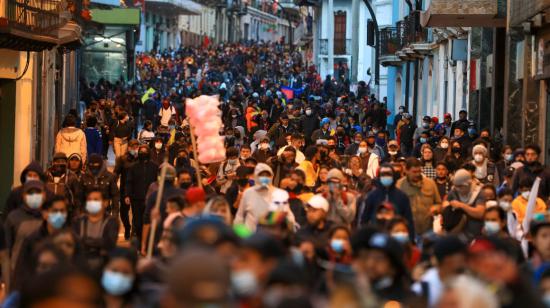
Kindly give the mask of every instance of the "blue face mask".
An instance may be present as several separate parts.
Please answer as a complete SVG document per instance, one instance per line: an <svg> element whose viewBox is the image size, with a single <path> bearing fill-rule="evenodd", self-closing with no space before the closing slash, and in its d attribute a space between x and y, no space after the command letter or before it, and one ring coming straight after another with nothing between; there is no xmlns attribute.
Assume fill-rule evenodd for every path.
<svg viewBox="0 0 550 308"><path fill-rule="evenodd" d="M391 235L394 239L398 241L399 243L404 244L408 243L409 239L409 234L406 232L396 232Z"/></svg>
<svg viewBox="0 0 550 308"><path fill-rule="evenodd" d="M500 230L501 229L499 224L498 222L490 221L485 221L484 224L484 228L485 232L489 235L493 235L497 234Z"/></svg>
<svg viewBox="0 0 550 308"><path fill-rule="evenodd" d="M86 202L86 210L91 214L96 214L100 212L102 207L102 205L101 201L91 200Z"/></svg>
<svg viewBox="0 0 550 308"><path fill-rule="evenodd" d="M330 245L332 250L337 253L342 253L344 250L344 241L340 239L333 239L332 241L331 239Z"/></svg>
<svg viewBox="0 0 550 308"><path fill-rule="evenodd" d="M388 187L392 185L394 180L393 177L389 176L383 176L381 177L380 178L380 182L384 187Z"/></svg>
<svg viewBox="0 0 550 308"><path fill-rule="evenodd" d="M255 184L255 180L253 179L249 179L248 182L250 186L254 186Z"/></svg>
<svg viewBox="0 0 550 308"><path fill-rule="evenodd" d="M48 223L55 229L61 229L65 223L66 222L67 214L65 213L58 212L48 213Z"/></svg>
<svg viewBox="0 0 550 308"><path fill-rule="evenodd" d="M468 130L468 134L473 135L477 134L476 133L476 130L473 128L469 128Z"/></svg>
<svg viewBox="0 0 550 308"><path fill-rule="evenodd" d="M118 296L125 294L131 290L134 281L134 277L117 272L111 271L106 269L103 273L101 283L106 292L111 295Z"/></svg>
<svg viewBox="0 0 550 308"><path fill-rule="evenodd" d="M259 176L259 181L260 185L264 186L265 187L270 185L272 180L271 177L261 176L260 178Z"/></svg>
<svg viewBox="0 0 550 308"><path fill-rule="evenodd" d="M423 144L427 142L427 139L423 137L421 137L419 141L421 141L419 142Z"/></svg>

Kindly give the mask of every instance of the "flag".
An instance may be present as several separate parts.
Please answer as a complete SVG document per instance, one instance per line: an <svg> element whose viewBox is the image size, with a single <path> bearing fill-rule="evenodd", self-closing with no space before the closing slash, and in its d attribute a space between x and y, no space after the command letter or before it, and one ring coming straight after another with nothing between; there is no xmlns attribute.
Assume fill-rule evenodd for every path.
<svg viewBox="0 0 550 308"><path fill-rule="evenodd" d="M151 95L155 93L155 90L153 88L149 88L144 94L141 99L142 104L143 104L148 100Z"/></svg>
<svg viewBox="0 0 550 308"><path fill-rule="evenodd" d="M205 35L203 40L202 47L204 48L208 48L210 43L209 37Z"/></svg>
<svg viewBox="0 0 550 308"><path fill-rule="evenodd" d="M526 237L529 233L530 224L532 219L533 219L536 202L541 181L541 177L537 177L534 182L533 186L532 186L528 200L526 212L522 225L523 231L523 238L521 241L521 246L523 250L525 256L527 257L528 253L528 243Z"/></svg>
<svg viewBox="0 0 550 308"><path fill-rule="evenodd" d="M287 99L293 99L294 97L294 90L291 88L285 86L281 86L281 92L285 95Z"/></svg>

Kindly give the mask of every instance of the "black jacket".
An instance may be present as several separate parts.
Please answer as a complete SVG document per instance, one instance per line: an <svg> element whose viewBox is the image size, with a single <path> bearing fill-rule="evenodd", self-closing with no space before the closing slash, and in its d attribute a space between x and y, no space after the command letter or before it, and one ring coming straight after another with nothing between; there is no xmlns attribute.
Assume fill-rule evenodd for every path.
<svg viewBox="0 0 550 308"><path fill-rule="evenodd" d="M306 115L302 116L301 121L301 126L303 130L302 132L308 141L311 141L311 137L314 131L319 128L319 121L318 117L314 114L312 112L312 115L308 116Z"/></svg>
<svg viewBox="0 0 550 308"><path fill-rule="evenodd" d="M120 203L120 195L119 190L117 184L116 176L110 172L106 170L104 165L97 175L94 175L89 169L82 175L81 182L82 189L81 204L85 204L85 200L88 193L93 190L100 190L107 199L111 200L111 204L115 212L117 212L113 214L118 214L118 207Z"/></svg>
<svg viewBox="0 0 550 308"><path fill-rule="evenodd" d="M515 171L512 181L512 191L519 191L519 183L522 177L529 177L534 181L537 177L541 177L541 182L539 187L538 196L543 199L544 202L547 202L550 192L550 171L538 161L533 164L529 165L526 164Z"/></svg>
<svg viewBox="0 0 550 308"><path fill-rule="evenodd" d="M125 187L124 192L124 197L129 197L132 199L141 200L145 200L146 195L149 185L157 180L158 169L158 165L153 162L149 160L150 161L139 161L131 166L128 170L126 180L124 183ZM123 183L121 180L121 185Z"/></svg>
<svg viewBox="0 0 550 308"><path fill-rule="evenodd" d="M117 181L120 176L120 190L121 196L125 197L125 194L127 175L131 167L137 163L138 159L129 153L128 153L123 156L118 157L115 162L115 166L113 172L114 176Z"/></svg>

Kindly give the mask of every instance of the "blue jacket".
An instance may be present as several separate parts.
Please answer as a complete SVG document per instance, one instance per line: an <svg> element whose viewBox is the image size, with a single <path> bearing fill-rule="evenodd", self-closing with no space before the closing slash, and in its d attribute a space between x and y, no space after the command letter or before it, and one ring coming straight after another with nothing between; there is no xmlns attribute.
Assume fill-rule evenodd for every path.
<svg viewBox="0 0 550 308"><path fill-rule="evenodd" d="M84 131L86 137L87 147L87 153L88 157L93 154L97 154L102 155L103 144L102 140L102 136L100 130L94 127L87 127Z"/></svg>
<svg viewBox="0 0 550 308"><path fill-rule="evenodd" d="M406 194L399 189L395 187L395 183L387 189L378 182L376 182L376 188L370 192L368 194L364 200L359 206L358 215L358 225L360 226L375 222L377 209L383 202L387 201L393 205L396 214L404 218L408 223L410 237L413 239L415 235L414 224L412 212L409 199Z"/></svg>

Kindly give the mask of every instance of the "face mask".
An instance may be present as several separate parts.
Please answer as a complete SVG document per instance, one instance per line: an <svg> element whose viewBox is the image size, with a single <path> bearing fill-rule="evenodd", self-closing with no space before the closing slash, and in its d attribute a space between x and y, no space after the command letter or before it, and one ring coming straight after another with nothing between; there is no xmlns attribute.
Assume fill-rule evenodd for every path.
<svg viewBox="0 0 550 308"><path fill-rule="evenodd" d="M521 193L522 197L526 199L527 201L530 195L530 191L525 191Z"/></svg>
<svg viewBox="0 0 550 308"><path fill-rule="evenodd" d="M53 213L49 213L48 216L48 223L55 229L61 229L65 223L66 221L67 215L68 214L59 212L55 212Z"/></svg>
<svg viewBox="0 0 550 308"><path fill-rule="evenodd" d="M358 151L360 154L366 153L368 149L365 147L360 147L359 146Z"/></svg>
<svg viewBox="0 0 550 308"><path fill-rule="evenodd" d="M238 160L236 159L229 159L227 160L228 164L232 165L236 165L238 162Z"/></svg>
<svg viewBox="0 0 550 308"><path fill-rule="evenodd" d="M340 188L340 183L329 182L328 185L330 191L333 192Z"/></svg>
<svg viewBox="0 0 550 308"><path fill-rule="evenodd" d="M43 202L43 195L40 193L36 193L34 194L30 194L26 195L25 201L27 205L28 206L32 209L39 209Z"/></svg>
<svg viewBox="0 0 550 308"><path fill-rule="evenodd" d="M40 179L38 178L31 177L27 176L25 179L25 184L26 182L35 181L40 181Z"/></svg>
<svg viewBox="0 0 550 308"><path fill-rule="evenodd" d="M136 150L129 150L129 154L135 157L139 154L138 153Z"/></svg>
<svg viewBox="0 0 550 308"><path fill-rule="evenodd" d="M91 173L94 175L98 175L100 171L101 167L92 167L90 166L89 168Z"/></svg>
<svg viewBox="0 0 550 308"><path fill-rule="evenodd" d="M409 234L406 232L398 232L391 234L391 236L400 243L403 244L405 244L409 242Z"/></svg>
<svg viewBox="0 0 550 308"><path fill-rule="evenodd" d="M453 147L452 150L453 153L461 153L461 148L455 147Z"/></svg>
<svg viewBox="0 0 550 308"><path fill-rule="evenodd" d="M354 143L356 144L360 144L361 140L355 140Z"/></svg>
<svg viewBox="0 0 550 308"><path fill-rule="evenodd" d="M493 235L497 234L500 230L501 229L499 224L498 222L490 221L485 221L484 224L484 228L485 232L489 235Z"/></svg>
<svg viewBox="0 0 550 308"><path fill-rule="evenodd" d="M131 290L134 281L134 277L120 273L107 270L103 272L101 283L106 292L110 294L110 295L119 296L124 294Z"/></svg>
<svg viewBox="0 0 550 308"><path fill-rule="evenodd" d="M310 114L311 116L312 112L311 110L307 110L306 109L305 114L309 116Z"/></svg>
<svg viewBox="0 0 550 308"><path fill-rule="evenodd" d="M91 214L96 214L100 212L102 207L102 205L101 201L91 200L86 202L86 210Z"/></svg>
<svg viewBox="0 0 550 308"><path fill-rule="evenodd" d="M509 162L511 162L513 159L513 154L505 154L504 157L505 160Z"/></svg>
<svg viewBox="0 0 550 308"><path fill-rule="evenodd" d="M380 177L380 179L381 184L385 187L388 187L392 185L393 183L393 177L389 176L384 176Z"/></svg>
<svg viewBox="0 0 550 308"><path fill-rule="evenodd" d="M506 201L501 201L500 200L499 205L504 211L509 211L511 207L511 206L510 202Z"/></svg>
<svg viewBox="0 0 550 308"><path fill-rule="evenodd" d="M270 185L272 181L271 177L264 176L260 176L262 177L259 177L259 182L261 186L266 187Z"/></svg>
<svg viewBox="0 0 550 308"><path fill-rule="evenodd" d="M139 154L138 152L138 157L141 161L145 161L149 159L149 153L147 152L140 152Z"/></svg>
<svg viewBox="0 0 550 308"><path fill-rule="evenodd" d="M422 127L426 129L429 128L429 123L424 122L422 125Z"/></svg>
<svg viewBox="0 0 550 308"><path fill-rule="evenodd" d="M396 151L388 151L388 153L392 156L394 156L398 154L398 152Z"/></svg>
<svg viewBox="0 0 550 308"><path fill-rule="evenodd" d="M481 154L475 154L474 157L474 161L478 163L479 163L483 162L484 158L485 157Z"/></svg>
<svg viewBox="0 0 550 308"><path fill-rule="evenodd" d="M191 188L192 182L182 182L180 185L181 188L184 189L188 189L190 186Z"/></svg>
<svg viewBox="0 0 550 308"><path fill-rule="evenodd" d="M475 135L476 131L475 129L469 128L468 130L468 134L471 135Z"/></svg>
<svg viewBox="0 0 550 308"><path fill-rule="evenodd" d="M250 296L256 293L258 289L258 285L257 280L253 272L248 270L242 270L231 273L231 283L232 287L237 294L241 296Z"/></svg>
<svg viewBox="0 0 550 308"><path fill-rule="evenodd" d="M446 142L442 142L440 145L441 148L443 149L447 149L449 146L450 145Z"/></svg>
<svg viewBox="0 0 550 308"><path fill-rule="evenodd" d="M60 176L66 173L66 168L68 167L64 164L57 164L59 165L54 165L52 169L52 174L55 176Z"/></svg>
<svg viewBox="0 0 550 308"><path fill-rule="evenodd" d="M269 144L265 143L261 143L263 144L260 144L260 149L265 150L269 148Z"/></svg>
<svg viewBox="0 0 550 308"><path fill-rule="evenodd" d="M333 251L337 253L342 253L344 250L344 241L340 239L334 239L330 241L330 246Z"/></svg>
<svg viewBox="0 0 550 308"><path fill-rule="evenodd" d="M423 137L421 137L419 141L421 141L419 142L423 144L427 142L427 139Z"/></svg>
<svg viewBox="0 0 550 308"><path fill-rule="evenodd" d="M159 150L162 148L163 144L161 143L155 143L155 147L158 151Z"/></svg>

